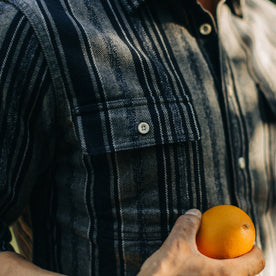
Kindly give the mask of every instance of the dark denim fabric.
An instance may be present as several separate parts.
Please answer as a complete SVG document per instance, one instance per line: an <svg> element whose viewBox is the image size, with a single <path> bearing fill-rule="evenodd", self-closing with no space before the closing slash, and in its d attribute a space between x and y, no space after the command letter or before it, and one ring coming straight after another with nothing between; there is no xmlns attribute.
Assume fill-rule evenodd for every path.
<svg viewBox="0 0 276 276"><path fill-rule="evenodd" d="M159 247L167 236L178 216L190 208L198 208L202 211L217 204L234 204L245 210L256 224L256 243L263 249L266 259L265 276L275 276L276 230L276 32L275 25L276 7L265 0L223 1L219 3L216 21L194 1L122 0L0 0L0 211L2 249L8 250L7 226L13 223L28 207L33 235L33 261L44 268L70 275L135 275L145 259Z"/></svg>

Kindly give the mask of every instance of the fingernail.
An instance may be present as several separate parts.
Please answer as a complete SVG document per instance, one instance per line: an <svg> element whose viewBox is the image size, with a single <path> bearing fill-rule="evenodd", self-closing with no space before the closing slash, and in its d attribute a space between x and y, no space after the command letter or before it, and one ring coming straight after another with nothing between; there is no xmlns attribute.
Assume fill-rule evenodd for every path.
<svg viewBox="0 0 276 276"><path fill-rule="evenodd" d="M197 209L189 209L191 210L187 210L185 213L185 214L197 216L200 220L202 215L201 212Z"/></svg>

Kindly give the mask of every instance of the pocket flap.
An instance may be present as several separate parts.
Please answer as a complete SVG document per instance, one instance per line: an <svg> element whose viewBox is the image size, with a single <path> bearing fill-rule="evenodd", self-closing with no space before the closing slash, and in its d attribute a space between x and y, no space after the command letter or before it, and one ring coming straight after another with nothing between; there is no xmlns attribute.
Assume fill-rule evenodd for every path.
<svg viewBox="0 0 276 276"><path fill-rule="evenodd" d="M155 102L142 98L114 101L75 107L76 123L83 151L88 154L96 154L147 147L160 144L174 143L197 140L200 139L200 133L198 121L191 102L182 100L172 99Z"/></svg>

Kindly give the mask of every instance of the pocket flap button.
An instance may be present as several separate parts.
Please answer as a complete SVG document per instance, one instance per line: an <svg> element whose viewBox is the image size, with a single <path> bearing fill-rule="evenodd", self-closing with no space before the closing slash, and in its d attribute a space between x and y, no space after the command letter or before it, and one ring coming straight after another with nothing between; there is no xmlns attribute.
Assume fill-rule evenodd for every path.
<svg viewBox="0 0 276 276"><path fill-rule="evenodd" d="M141 122L138 126L138 130L140 134L146 134L148 133L150 129L149 124L145 122Z"/></svg>

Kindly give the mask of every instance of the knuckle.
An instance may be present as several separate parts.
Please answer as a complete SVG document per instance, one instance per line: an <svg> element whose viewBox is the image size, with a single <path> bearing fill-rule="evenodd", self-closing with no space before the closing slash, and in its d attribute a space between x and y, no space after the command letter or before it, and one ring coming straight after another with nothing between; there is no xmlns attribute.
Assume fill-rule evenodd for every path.
<svg viewBox="0 0 276 276"><path fill-rule="evenodd" d="M260 255L258 259L259 261L259 267L262 269L264 269L265 265L265 259L262 252L261 251L260 249L261 254Z"/></svg>
<svg viewBox="0 0 276 276"><path fill-rule="evenodd" d="M179 258L185 259L186 255L190 251L189 248L188 244L182 239L180 238L175 238L172 244L171 253L171 254L175 255Z"/></svg>
<svg viewBox="0 0 276 276"><path fill-rule="evenodd" d="M222 265L220 265L217 269L215 274L213 275L216 276L231 276L229 275L229 271L227 271L225 267Z"/></svg>
<svg viewBox="0 0 276 276"><path fill-rule="evenodd" d="M233 276L233 273L229 271L227 271L223 266L220 270L219 274L217 275L222 276Z"/></svg>
<svg viewBox="0 0 276 276"><path fill-rule="evenodd" d="M198 219L196 217L189 215L190 216L187 215L186 219L185 217L185 224L183 226L183 230L193 229L197 227L198 225Z"/></svg>
<svg viewBox="0 0 276 276"><path fill-rule="evenodd" d="M265 260L263 257L260 262L260 266L262 270L265 268L265 263L266 265Z"/></svg>
<svg viewBox="0 0 276 276"><path fill-rule="evenodd" d="M176 223L179 227L186 228L187 226L189 227L193 227L197 226L198 222L198 218L196 216L192 215L184 215L180 217L179 217L176 222Z"/></svg>
<svg viewBox="0 0 276 276"><path fill-rule="evenodd" d="M167 255L173 257L173 259L177 259L182 261L186 259L187 256L190 252L191 251L188 245L184 239L179 236L176 235L170 239L169 243L167 243L165 249L167 253Z"/></svg>
<svg viewBox="0 0 276 276"><path fill-rule="evenodd" d="M219 265L216 261L216 264L210 267L209 268L209 272L208 276L235 276L233 275L238 276L231 270L229 270L229 267L225 267L222 263L220 264ZM205 276L204 271L202 276L204 275Z"/></svg>
<svg viewBox="0 0 276 276"><path fill-rule="evenodd" d="M254 268L253 273L250 274L249 272L249 276L251 276L252 274L252 276L257 274L261 272L265 267L265 260L263 256L261 256L258 261L258 263L256 263L255 270Z"/></svg>

